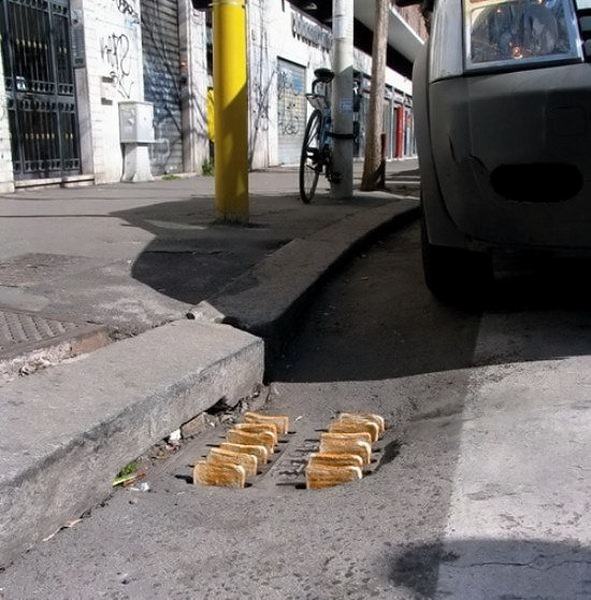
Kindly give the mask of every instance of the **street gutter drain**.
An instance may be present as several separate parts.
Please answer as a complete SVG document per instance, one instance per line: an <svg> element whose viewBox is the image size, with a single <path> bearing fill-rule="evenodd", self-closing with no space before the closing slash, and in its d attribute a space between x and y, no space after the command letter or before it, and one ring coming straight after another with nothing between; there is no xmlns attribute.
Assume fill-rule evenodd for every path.
<svg viewBox="0 0 591 600"><path fill-rule="evenodd" d="M383 457L390 459L392 443L386 445L384 436L388 427L385 420L381 416L367 413L342 413L339 418L330 423L328 429L321 433L320 440L306 439L303 447L299 448L299 456L290 458L290 466L280 472L281 480L277 485L290 485L298 489L324 489L360 480L376 471L381 465Z"/></svg>
<svg viewBox="0 0 591 600"><path fill-rule="evenodd" d="M256 477L267 466L279 449L279 445L289 431L289 418L285 416L277 416L251 412L247 412L244 416L244 422L236 424L227 432L226 441L218 446L212 448L206 458L193 466L193 483L208 486L238 488L245 488L247 484L247 479Z"/></svg>

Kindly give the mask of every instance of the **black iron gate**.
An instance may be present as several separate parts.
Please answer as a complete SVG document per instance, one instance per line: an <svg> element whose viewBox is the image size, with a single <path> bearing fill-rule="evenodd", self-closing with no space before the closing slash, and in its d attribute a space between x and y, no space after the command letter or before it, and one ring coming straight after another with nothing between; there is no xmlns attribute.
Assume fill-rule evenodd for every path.
<svg viewBox="0 0 591 600"><path fill-rule="evenodd" d="M71 55L69 0L0 0L0 26L6 93L12 143L12 151L15 179L48 178L80 173L80 154L74 78Z"/></svg>

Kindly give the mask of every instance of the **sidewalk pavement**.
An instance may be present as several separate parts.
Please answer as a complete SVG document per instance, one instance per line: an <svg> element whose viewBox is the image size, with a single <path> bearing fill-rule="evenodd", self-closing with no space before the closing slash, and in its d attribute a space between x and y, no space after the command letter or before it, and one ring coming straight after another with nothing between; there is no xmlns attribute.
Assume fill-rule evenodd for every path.
<svg viewBox="0 0 591 600"><path fill-rule="evenodd" d="M175 430L221 401L229 407L253 396L261 386L269 353L288 336L308 298L333 268L379 232L404 223L418 215L418 182L415 174L400 175L400 185L392 182L393 171L406 172L417 163L392 164L388 180L397 193L356 194L352 201L336 203L323 192L312 206L303 206L297 195L297 172L289 170L252 174L252 221L249 228L216 224L212 198L213 180L200 178L64 190L47 190L0 197L0 438L7 443L0 444L0 568L107 497L118 470ZM31 372L29 364L3 378L7 346L33 349L54 339L61 343L54 356L41 356L52 366L24 379L14 374ZM108 345L103 325L127 338ZM75 336L78 350L69 347L68 336ZM195 320L185 318L190 308ZM81 354L76 361L63 360Z"/></svg>
<svg viewBox="0 0 591 600"><path fill-rule="evenodd" d="M0 308L27 311L56 318L58 323L89 323L105 325L122 336L134 335L182 317L192 305L210 297L263 259L295 238L303 238L354 214L393 201L383 195L356 196L351 202L339 203L331 200L321 185L321 196L311 206L304 206L298 198L296 169L285 169L251 174L251 224L248 228L216 224L213 203L213 178L199 177L132 185L120 184L73 189L47 189L0 196ZM389 174L416 167L416 160L390 163ZM43 322L47 330L53 326Z"/></svg>

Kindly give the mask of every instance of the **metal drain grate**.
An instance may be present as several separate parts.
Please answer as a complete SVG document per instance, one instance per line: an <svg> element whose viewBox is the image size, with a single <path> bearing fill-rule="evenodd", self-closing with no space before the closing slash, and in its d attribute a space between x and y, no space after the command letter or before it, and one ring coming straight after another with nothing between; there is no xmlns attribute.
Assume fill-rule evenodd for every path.
<svg viewBox="0 0 591 600"><path fill-rule="evenodd" d="M20 354L50 345L75 338L101 328L96 326L83 323L76 323L46 316L36 313L21 311L15 311L0 307L0 359L16 356Z"/></svg>

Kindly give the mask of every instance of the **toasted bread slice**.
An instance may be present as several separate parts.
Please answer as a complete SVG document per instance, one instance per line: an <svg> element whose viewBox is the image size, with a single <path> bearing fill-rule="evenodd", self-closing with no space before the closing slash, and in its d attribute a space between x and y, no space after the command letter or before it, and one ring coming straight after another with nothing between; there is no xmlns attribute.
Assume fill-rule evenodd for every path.
<svg viewBox="0 0 591 600"><path fill-rule="evenodd" d="M254 445L238 444L225 442L220 445L220 449L256 456L259 466L267 464L269 458L269 454L266 447L261 445Z"/></svg>
<svg viewBox="0 0 591 600"><path fill-rule="evenodd" d="M227 464L212 464L204 461L201 461L195 465L193 472L193 483L208 486L212 486L238 488L244 488L246 483L246 474L244 469L241 465Z"/></svg>
<svg viewBox="0 0 591 600"><path fill-rule="evenodd" d="M233 426L234 429L240 430L251 433L255 433L268 432L272 434L274 439L274 444L277 445L278 441L277 428L276 424L272 423L238 423Z"/></svg>
<svg viewBox="0 0 591 600"><path fill-rule="evenodd" d="M340 415L341 418L348 417L359 417L364 418L376 423L380 429L380 437L384 434L387 428L385 419L381 416L376 414L359 412L360 413L349 412L345 412Z"/></svg>
<svg viewBox="0 0 591 600"><path fill-rule="evenodd" d="M307 489L322 489L339 485L362 479L363 475L360 467L351 466L333 467L307 466L305 471L306 477L306 483Z"/></svg>
<svg viewBox="0 0 591 600"><path fill-rule="evenodd" d="M366 432L346 432L342 433L332 432L331 432L321 434L321 439L325 438L330 439L339 440L358 441L365 442L371 445L371 435Z"/></svg>
<svg viewBox="0 0 591 600"><path fill-rule="evenodd" d="M356 454L345 454L321 452L322 453L314 453L309 456L308 466L312 467L316 466L321 467L334 467L353 466L362 468L364 463L362 457Z"/></svg>
<svg viewBox="0 0 591 600"><path fill-rule="evenodd" d="M273 422L277 427L278 435L280 436L287 435L289 428L289 416L270 415L253 412L246 412L244 415L245 422L251 422L266 423Z"/></svg>
<svg viewBox="0 0 591 600"><path fill-rule="evenodd" d="M354 454L361 457L364 465L369 465L371 461L372 450L370 441L368 441L370 437L368 433L358 434L322 433L320 443L320 453Z"/></svg>
<svg viewBox="0 0 591 600"><path fill-rule="evenodd" d="M346 416L348 417L341 417L337 420L332 422L329 426L329 432L338 433L354 433L365 432L370 434L372 443L377 442L380 436L380 427L374 422L362 417Z"/></svg>
<svg viewBox="0 0 591 600"><path fill-rule="evenodd" d="M206 460L210 464L233 464L242 466L245 471L246 477L251 477L256 476L258 468L258 460L255 455L235 452L219 448L212 448Z"/></svg>
<svg viewBox="0 0 591 600"><path fill-rule="evenodd" d="M269 455L274 454L275 436L270 432L251 433L242 430L233 428L228 431L227 436L227 441L231 443L253 445L263 445L267 450Z"/></svg>

